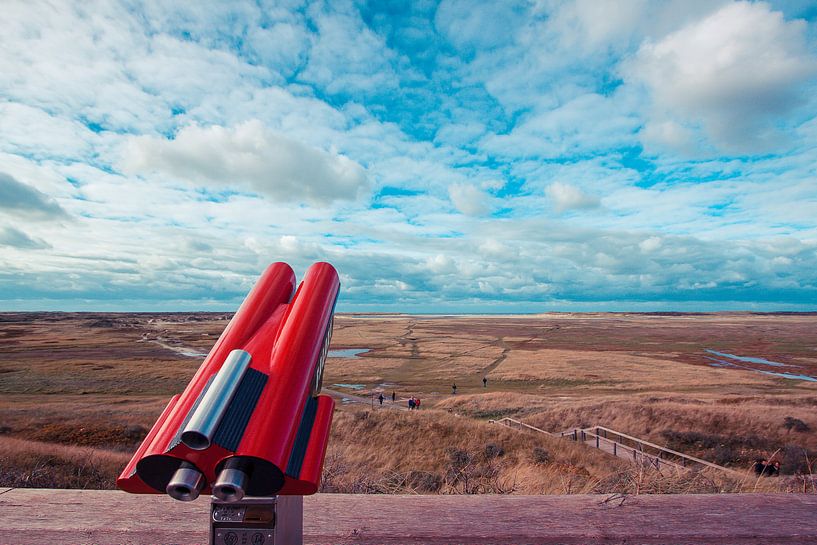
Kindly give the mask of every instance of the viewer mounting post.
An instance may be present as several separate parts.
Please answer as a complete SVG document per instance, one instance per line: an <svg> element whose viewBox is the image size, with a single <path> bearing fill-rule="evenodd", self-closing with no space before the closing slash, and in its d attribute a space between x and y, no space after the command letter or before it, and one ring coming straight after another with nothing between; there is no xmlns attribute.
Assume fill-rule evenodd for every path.
<svg viewBox="0 0 817 545"><path fill-rule="evenodd" d="M285 263L275 263L268 267L242 304L184 391L173 397L117 480L117 486L125 491L140 494L166 493L179 501L193 501L202 493L212 494L210 544L223 545L302 544L303 497L318 491L335 403L330 396L320 395L323 370L331 338L334 310L340 287L337 271L328 263L312 264L296 292L294 271Z"/></svg>
<svg viewBox="0 0 817 545"><path fill-rule="evenodd" d="M239 501L227 502L214 497L211 501L210 524L210 545L303 545L303 496L277 496L275 497L252 498L246 497Z"/></svg>

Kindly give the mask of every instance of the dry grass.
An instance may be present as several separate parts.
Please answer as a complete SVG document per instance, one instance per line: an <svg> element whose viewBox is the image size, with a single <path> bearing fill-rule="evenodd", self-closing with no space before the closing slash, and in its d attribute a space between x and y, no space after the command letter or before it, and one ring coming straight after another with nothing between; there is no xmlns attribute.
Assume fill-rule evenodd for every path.
<svg viewBox="0 0 817 545"><path fill-rule="evenodd" d="M0 433L26 439L55 443L132 451L167 404L169 398L164 397L118 396L76 396L50 395L45 400L40 395L0 395Z"/></svg>
<svg viewBox="0 0 817 545"><path fill-rule="evenodd" d="M89 448L66 446L0 436L0 486L10 487L61 488L99 489L115 489L115 480L119 473L130 458L130 454Z"/></svg>
<svg viewBox="0 0 817 545"><path fill-rule="evenodd" d="M494 393L484 395L456 396L439 403L436 407L474 417L514 416L545 430L555 432L574 427L601 425L725 465L742 471L750 467L756 458L767 458L774 455L784 463L783 472L792 473L814 471L813 463L817 457L817 420L815 413L817 397L804 395L784 398L777 396L757 396L749 398L677 397L637 396L609 397L599 401L552 399L542 396ZM786 425L788 417L800 420L807 430L798 432Z"/></svg>
<svg viewBox="0 0 817 545"><path fill-rule="evenodd" d="M778 379L748 371L688 365L673 359L671 354L639 355L617 352L542 349L535 351L513 351L502 365L488 375L489 380L506 382L513 381L527 382L540 391L581 389L583 393L594 392L679 392L717 392L724 393L738 389L755 388L772 388L778 386Z"/></svg>
<svg viewBox="0 0 817 545"><path fill-rule="evenodd" d="M754 456L796 457L817 450L817 384L771 377L754 371L710 368L704 349L761 357L799 366L796 371L817 376L817 329L814 316L719 315L681 316L556 314L531 317L337 317L332 348L370 348L360 359L329 359L323 383L362 384L362 395L379 388L422 397L424 410L417 413L376 411L368 416L349 406L336 413L325 484L328 490L367 492L468 493L477 492L513 493L815 491L809 477L758 478L746 471ZM4 485L109 487L143 432L151 426L171 395L183 389L203 358L183 356L176 348L207 352L227 322L228 315L192 314L162 315L132 314L0 314L0 337L5 351L0 366L0 463ZM504 429L483 420L511 415L548 430L599 424L695 454L739 469L739 476L669 471L657 473L570 442ZM459 395L449 395L451 382L458 384ZM487 373L490 388L483 390L481 380ZM66 444L87 446L73 451Z"/></svg>
<svg viewBox="0 0 817 545"><path fill-rule="evenodd" d="M323 490L330 492L363 493L473 493L552 494L612 493L631 494L762 492L817 492L811 479L802 477L758 478L749 470L735 475L708 469L702 471L667 469L658 471L649 467L639 466L569 441L533 433L521 432L439 411L404 412L358 410L336 414L324 475Z"/></svg>
<svg viewBox="0 0 817 545"><path fill-rule="evenodd" d="M448 493L476 492L539 494L574 493L587 492L605 475L612 471L625 471L629 465L624 461L591 453L581 446L553 438L522 433L497 425L456 416L440 411L401 412L357 410L336 413L325 471L324 490L343 492L389 492Z"/></svg>

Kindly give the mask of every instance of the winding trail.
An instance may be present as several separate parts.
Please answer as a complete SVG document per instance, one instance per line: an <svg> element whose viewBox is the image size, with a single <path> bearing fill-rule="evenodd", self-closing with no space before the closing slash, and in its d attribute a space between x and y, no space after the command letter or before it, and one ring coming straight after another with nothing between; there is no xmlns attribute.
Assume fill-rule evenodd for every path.
<svg viewBox="0 0 817 545"><path fill-rule="evenodd" d="M348 403L362 404L371 407L372 405L372 398L359 396L323 387L321 393L329 395L336 399L340 400L341 404L350 404ZM382 406L375 400L374 405L375 409L379 408L393 410L409 410L403 405L408 399L399 399L394 403L387 397Z"/></svg>
<svg viewBox="0 0 817 545"><path fill-rule="evenodd" d="M505 361L509 354L511 349L504 341L504 337L499 337L496 342L503 349L501 354L490 364L482 370L482 376L485 377L494 370Z"/></svg>

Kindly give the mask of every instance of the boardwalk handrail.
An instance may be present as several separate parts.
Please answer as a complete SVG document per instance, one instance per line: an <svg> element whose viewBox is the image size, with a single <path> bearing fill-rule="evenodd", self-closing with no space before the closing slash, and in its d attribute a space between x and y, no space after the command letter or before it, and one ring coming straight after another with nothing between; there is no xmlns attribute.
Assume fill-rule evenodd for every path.
<svg viewBox="0 0 817 545"><path fill-rule="evenodd" d="M629 440L658 450L705 466L720 470L731 471L730 469L696 457L670 449L642 439L631 436L603 426L593 426L583 431L591 429L600 430L617 435L621 438L625 438Z"/></svg>
<svg viewBox="0 0 817 545"><path fill-rule="evenodd" d="M504 425L508 427L514 427L514 425L526 428L536 432L551 436L557 436L557 435L520 421L509 417L505 417L498 420L489 420L489 422L494 423L498 423Z"/></svg>
<svg viewBox="0 0 817 545"><path fill-rule="evenodd" d="M597 425L586 428L573 428L557 433L552 433L509 417L489 421L513 428L524 428L553 437L569 437L578 442L580 433L585 445L588 437L595 438L595 448L601 449L601 444L604 443L612 448L612 455L625 458L617 453L621 450L630 453L634 462L642 462L647 461L658 469L662 464L685 469L688 461L708 467L729 472L734 471L727 468L690 455L679 452L633 436L616 431L606 427ZM663 454L672 455L681 459L681 463L661 457ZM636 443L641 448L637 448L623 443L623 439ZM658 451L657 455L643 450L645 446ZM619 441L608 438L609 433L619 437Z"/></svg>
<svg viewBox="0 0 817 545"><path fill-rule="evenodd" d="M656 455L608 438L592 432L587 429L575 429L576 434L581 433L583 443L587 444L586 436L590 436L596 439L594 447L612 454L617 457L626 458L618 453L622 450L632 455L632 461L638 463L647 463L660 470L661 466L670 466L679 469L684 469L686 466L671 460L664 459L660 455ZM602 441L612 448L612 453L601 448Z"/></svg>

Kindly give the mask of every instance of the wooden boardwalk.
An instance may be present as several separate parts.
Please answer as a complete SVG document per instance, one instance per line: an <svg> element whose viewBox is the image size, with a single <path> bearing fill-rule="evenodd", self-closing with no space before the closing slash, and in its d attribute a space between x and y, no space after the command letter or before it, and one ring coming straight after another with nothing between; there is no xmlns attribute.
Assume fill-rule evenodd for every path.
<svg viewBox="0 0 817 545"><path fill-rule="evenodd" d="M660 445L601 426L594 426L587 428L573 428L557 433L552 433L509 417L491 421L517 430L534 432L554 437L569 439L597 449L609 454L632 462L651 466L657 469L668 467L677 469L694 468L710 468L729 473L736 473L733 470L684 453L679 452Z"/></svg>
<svg viewBox="0 0 817 545"><path fill-rule="evenodd" d="M694 544L721 545L817 544L817 495L759 495L613 496L407 496L318 494L304 499L304 543L329 544L530 544L594 544L687 545ZM98 544L174 543L179 544L206 543L209 505L207 498L184 504L162 495L136 496L114 491L45 490L39 489L0 489L0 543L17 545L93 543Z"/></svg>

